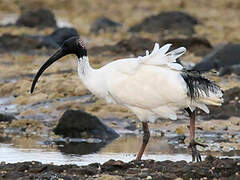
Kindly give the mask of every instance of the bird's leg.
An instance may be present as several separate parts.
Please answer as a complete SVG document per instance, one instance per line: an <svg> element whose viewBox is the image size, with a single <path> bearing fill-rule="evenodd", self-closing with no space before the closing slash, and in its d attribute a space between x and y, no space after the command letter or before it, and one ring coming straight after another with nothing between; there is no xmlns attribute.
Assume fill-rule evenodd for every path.
<svg viewBox="0 0 240 180"><path fill-rule="evenodd" d="M149 140L150 136L149 128L148 127L148 123L146 122L142 122L143 130L143 134L144 132L143 136L142 145L138 153L136 160L141 160L143 154Z"/></svg>
<svg viewBox="0 0 240 180"><path fill-rule="evenodd" d="M200 153L197 149L197 145L204 147L206 147L208 146L200 143L197 143L195 140L195 122L196 112L194 109L193 113L190 109L187 109L188 114L189 112L190 120L190 143L188 147L191 149L192 153L192 161L195 161L196 158L197 162L202 161Z"/></svg>

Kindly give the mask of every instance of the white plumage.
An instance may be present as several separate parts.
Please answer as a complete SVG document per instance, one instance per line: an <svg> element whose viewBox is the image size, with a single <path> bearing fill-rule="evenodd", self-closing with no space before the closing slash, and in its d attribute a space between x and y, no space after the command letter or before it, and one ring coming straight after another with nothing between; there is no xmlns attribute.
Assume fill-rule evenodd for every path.
<svg viewBox="0 0 240 180"><path fill-rule="evenodd" d="M203 145L194 141L195 133L195 108L199 108L209 114L209 108L205 105L215 105L220 106L223 102L223 94L221 89L213 82L203 77L198 73L187 70L179 63L175 60L186 52L185 48L181 47L172 51L168 52L171 44L167 44L160 48L157 42L151 54L147 50L145 56L141 57L116 60L98 69L94 69L90 66L85 45L78 37L74 37L65 41L62 47L45 62L36 75L32 84L31 91L32 93L38 79L47 67L62 57L68 54L75 54L78 58L78 74L83 83L92 93L101 98L103 98L109 103L119 104L129 108L136 115L143 125L143 142L136 159L140 160L142 156L149 139L150 135L148 127L148 122L153 122L158 118L168 118L173 120L177 120L177 110L184 109L188 112L190 119L190 136L193 161L197 157L197 161L201 161L200 153L196 150L196 145Z"/></svg>
<svg viewBox="0 0 240 180"><path fill-rule="evenodd" d="M90 67L87 56L83 56L78 62L78 73L80 78L84 84L91 92L99 97L104 98L109 103L116 103L127 107L136 114L140 121L149 122L147 121L153 122L158 118L168 118L174 120L178 119L176 113L179 109L183 109L189 107L192 111L197 107L208 113L210 112L205 104L219 105L223 102L221 89L219 88L215 94L209 90L209 96L203 92L199 98L192 99L188 95L187 85L181 74L183 69L182 65L176 62L176 59L185 53L186 49L183 47L179 48L167 53L171 45L171 43L159 48L159 44L156 43L151 54L146 50L146 56L141 57L116 60L96 70Z"/></svg>

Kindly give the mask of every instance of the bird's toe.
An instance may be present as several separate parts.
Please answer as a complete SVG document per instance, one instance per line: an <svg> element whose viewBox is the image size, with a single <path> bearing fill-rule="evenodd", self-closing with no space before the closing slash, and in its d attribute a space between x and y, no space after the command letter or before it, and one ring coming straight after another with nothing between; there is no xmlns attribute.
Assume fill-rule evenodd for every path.
<svg viewBox="0 0 240 180"><path fill-rule="evenodd" d="M201 162L202 160L201 155L197 148L197 145L204 147L206 147L208 146L197 142L193 139L193 141L192 139L188 147L190 150L191 148L192 155L192 159L193 163L196 159L197 162Z"/></svg>

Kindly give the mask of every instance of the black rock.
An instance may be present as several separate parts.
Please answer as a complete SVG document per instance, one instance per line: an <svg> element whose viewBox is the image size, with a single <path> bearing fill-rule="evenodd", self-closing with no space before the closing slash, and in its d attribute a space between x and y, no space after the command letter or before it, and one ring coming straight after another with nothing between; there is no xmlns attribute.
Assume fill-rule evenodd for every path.
<svg viewBox="0 0 240 180"><path fill-rule="evenodd" d="M65 137L78 138L98 138L104 140L111 140L116 138L120 136L111 128L107 126L99 119L97 117L85 112L78 110L67 110L60 119L58 124L54 130L55 133L61 135Z"/></svg>
<svg viewBox="0 0 240 180"><path fill-rule="evenodd" d="M154 42L150 39L133 36L129 39L127 39L119 41L118 43L114 45L100 46L89 49L90 54L91 54L95 55L100 54L106 51L108 51L112 53L114 55L124 54L124 55L128 54L141 55L145 54L146 49L147 50L151 50L153 48L154 44Z"/></svg>
<svg viewBox="0 0 240 180"><path fill-rule="evenodd" d="M203 56L207 54L212 50L212 46L208 40L203 38L194 37L190 37L188 38L176 38L168 39L164 40L161 44L163 45L169 43L173 44L172 45L170 49L171 50L176 48L183 47L187 48L188 51L192 52L196 55L199 56Z"/></svg>
<svg viewBox="0 0 240 180"><path fill-rule="evenodd" d="M135 25L128 30L131 32L138 32L143 31L151 33L157 33L167 31L165 30L177 32L182 34L191 35L195 32L194 27L198 22L196 18L183 12L175 11L170 11L168 12L163 12L157 15L148 17L144 19L140 24Z"/></svg>
<svg viewBox="0 0 240 180"><path fill-rule="evenodd" d="M205 120L214 119L227 119L232 116L235 116L240 117L240 103L239 99L240 95L240 88L238 87L234 87L224 92L224 104L223 102L222 106L209 106L210 112L209 114L203 113L201 114L203 115Z"/></svg>
<svg viewBox="0 0 240 180"><path fill-rule="evenodd" d="M36 35L19 35L3 34L0 38L0 52L16 52L31 53L33 54L40 50L44 47L46 47L45 51L50 51L50 53L52 49L56 49L60 47L66 39L67 39L74 36L78 36L78 32L73 28L58 28L51 34L46 36Z"/></svg>
<svg viewBox="0 0 240 180"><path fill-rule="evenodd" d="M12 122L12 120L17 119L13 116L8 114L4 114L0 113L0 122Z"/></svg>
<svg viewBox="0 0 240 180"><path fill-rule="evenodd" d="M100 17L102 18L97 19L93 24L91 27L90 31L94 33L98 33L102 31L105 31L116 32L119 27L122 27L122 24L116 22L110 19L105 17Z"/></svg>
<svg viewBox="0 0 240 180"><path fill-rule="evenodd" d="M50 10L46 9L39 9L34 11L30 10L23 13L18 19L16 23L16 25L20 26L33 27L43 28L48 27L57 27L56 20L54 15Z"/></svg>
<svg viewBox="0 0 240 180"><path fill-rule="evenodd" d="M193 67L193 70L203 71L209 71L212 69L221 70L225 75L225 72L230 73L229 71L238 69L236 66L240 64L240 44L234 44L231 43L224 45L217 48L210 53L206 56L204 57L202 61ZM234 67L230 68L228 68L232 66L235 66L235 68ZM227 68L226 69L226 70L223 69Z"/></svg>
<svg viewBox="0 0 240 180"><path fill-rule="evenodd" d="M2 34L4 35L0 36L0 52L6 52L17 51L26 52L32 49L36 49L41 47L41 38L35 37L28 35L20 35Z"/></svg>
<svg viewBox="0 0 240 180"><path fill-rule="evenodd" d="M144 38L133 36L131 38L126 40L122 40L115 45L114 50L117 52L130 52L136 55L140 53L145 53L146 50L151 50L153 48L154 44L155 43L151 40L147 38Z"/></svg>
<svg viewBox="0 0 240 180"><path fill-rule="evenodd" d="M74 28L69 28L65 27L63 28L58 28L51 34L44 37L42 42L42 46L44 46L48 48L57 48L61 46L65 40L69 39L70 37L79 36L77 30Z"/></svg>
<svg viewBox="0 0 240 180"><path fill-rule="evenodd" d="M234 65L220 68L219 73L220 76L232 74L233 73L239 76L240 76L240 64L236 64L238 65Z"/></svg>

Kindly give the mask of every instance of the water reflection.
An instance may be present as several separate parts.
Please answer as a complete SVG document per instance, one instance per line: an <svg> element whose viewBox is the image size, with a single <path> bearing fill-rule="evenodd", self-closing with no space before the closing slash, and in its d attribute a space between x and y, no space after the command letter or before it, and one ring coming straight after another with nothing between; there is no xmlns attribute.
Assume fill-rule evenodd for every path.
<svg viewBox="0 0 240 180"><path fill-rule="evenodd" d="M82 155L96 153L107 144L103 143L91 143L83 142L79 143L75 142L69 143L57 142L57 145L61 145L56 147L62 152L66 154L73 154Z"/></svg>
<svg viewBox="0 0 240 180"><path fill-rule="evenodd" d="M102 163L110 159L119 159L127 162L135 159L136 154L138 151L142 142L142 136L131 135L123 135L114 141L108 144L97 140L75 139L61 139L53 141L49 139L41 137L36 137L8 136L0 135L0 161L11 162L33 161L32 160L48 163L52 162L55 164L73 164L84 165L97 162ZM153 136L150 140L145 153L142 159L152 159L160 161L167 160L177 161L182 160L191 161L191 156L188 152L186 143L177 145L174 143L169 143L169 137ZM206 152L216 156L232 156L236 157L240 156L240 150L233 150L235 151L223 152Z"/></svg>

